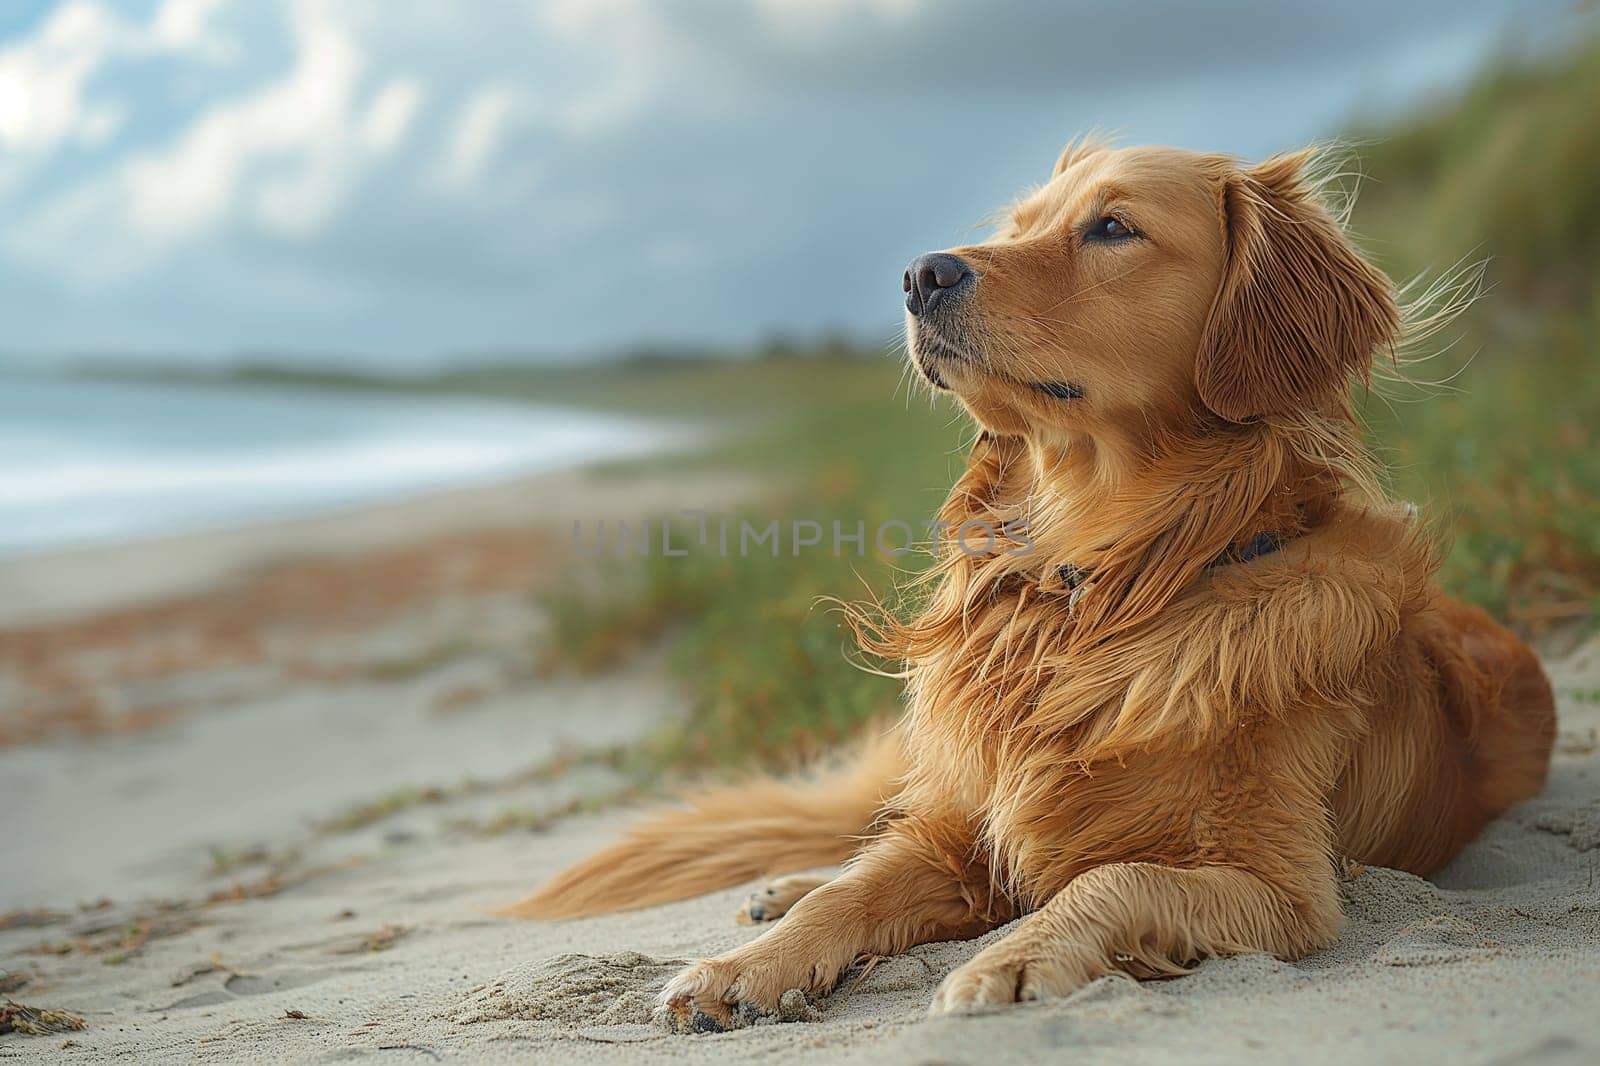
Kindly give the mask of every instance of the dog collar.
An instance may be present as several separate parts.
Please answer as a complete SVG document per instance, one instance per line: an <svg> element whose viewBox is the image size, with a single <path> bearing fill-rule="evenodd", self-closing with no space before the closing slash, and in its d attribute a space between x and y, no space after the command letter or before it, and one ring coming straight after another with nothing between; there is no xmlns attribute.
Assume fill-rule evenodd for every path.
<svg viewBox="0 0 1600 1066"><path fill-rule="evenodd" d="M1283 539L1276 533L1268 531L1259 532L1249 543L1237 548L1230 547L1207 565L1208 570L1216 569L1224 566L1245 563L1257 558L1274 553L1282 547ZM1075 594L1092 580L1092 572L1072 564L1066 564L1058 568L1057 575L1069 591Z"/></svg>
<svg viewBox="0 0 1600 1066"><path fill-rule="evenodd" d="M1264 531L1259 533L1247 544L1236 549L1230 547L1209 564L1208 568L1216 568L1222 566L1248 562L1256 558L1273 553L1279 550L1284 540L1275 532Z"/></svg>

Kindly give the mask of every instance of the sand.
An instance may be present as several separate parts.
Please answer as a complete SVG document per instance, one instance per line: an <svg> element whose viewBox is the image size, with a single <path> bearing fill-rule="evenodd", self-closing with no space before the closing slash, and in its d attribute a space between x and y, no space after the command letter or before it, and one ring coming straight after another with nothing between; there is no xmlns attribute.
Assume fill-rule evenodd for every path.
<svg viewBox="0 0 1600 1066"><path fill-rule="evenodd" d="M46 1036L0 1035L0 1060L209 1062L892 1063L1171 1062L1600 1062L1600 639L1549 656L1560 702L1561 740L1548 789L1492 826L1431 882L1381 868L1353 869L1342 883L1346 928L1334 947L1292 964L1257 955L1204 962L1188 977L1157 983L1105 978L1064 1000L978 1015L925 1019L926 1004L941 977L1006 930L971 943L928 945L846 977L846 991L790 1009L791 1020L720 1034L671 1034L652 1015L653 994L682 961L723 951L760 933L733 920L750 885L640 912L562 923L511 922L487 915L626 825L633 786L609 754L682 711L681 699L648 656L599 681L539 677L526 664L543 633L533 566L509 589L464 577L417 580L433 555L520 559L485 528L532 536L540 520L524 515L485 522L454 506L415 533L366 550L303 524L270 537L273 561L199 536L175 548L110 549L94 568L146 557L179 574L185 557L222 559L204 586L184 580L138 591L120 584L99 612L82 585L60 576L47 649L61 666L117 661L152 619L209 634L223 603L252 603L254 655L169 656L164 670L112 672L116 691L154 685L171 697L166 714L128 717L121 703L76 729L18 732L0 752L0 805L6 829L0 868L0 998L81 1015L85 1029ZM293 641L273 635L284 619L268 609L313 568L318 551L391 592L358 618L322 598L302 602ZM49 580L29 584L41 612L51 606ZM467 644L440 644L463 629L476 635ZM698 502L718 503L711 483Z"/></svg>

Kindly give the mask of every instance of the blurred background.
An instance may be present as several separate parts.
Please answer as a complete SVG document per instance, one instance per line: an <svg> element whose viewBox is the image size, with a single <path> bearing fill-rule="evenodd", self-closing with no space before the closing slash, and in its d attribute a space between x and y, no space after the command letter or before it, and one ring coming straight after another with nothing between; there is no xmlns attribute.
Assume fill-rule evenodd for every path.
<svg viewBox="0 0 1600 1066"><path fill-rule="evenodd" d="M354 829L440 799L441 782L511 773L541 753L602 763L629 790L675 768L786 761L833 743L896 704L897 683L862 671L821 597L884 594L923 560L814 551L781 557L577 552L572 526L622 521L694 540L697 508L728 520L919 521L931 516L960 463L961 418L906 385L897 352L903 264L918 252L972 240L995 209L1047 175L1064 141L1088 130L1253 158L1323 139L1349 140L1362 176L1354 227L1397 280L1487 258L1487 294L1439 342L1442 353L1364 404L1372 441L1393 467L1396 493L1423 503L1453 543L1444 581L1542 641L1592 627L1600 588L1600 279L1600 46L1594 5L1555 0L1329 4L904 0L541 0L496 4L188 0L19 2L0 10L0 773L0 807L112 809L180 781L229 787L239 808L137 809L146 850L210 840L217 869L231 870L233 820L297 818ZM128 825L109 815L94 839L20 825L42 858L15 875L18 897L73 893L130 861ZM478 829L543 826L559 807L483 814Z"/></svg>

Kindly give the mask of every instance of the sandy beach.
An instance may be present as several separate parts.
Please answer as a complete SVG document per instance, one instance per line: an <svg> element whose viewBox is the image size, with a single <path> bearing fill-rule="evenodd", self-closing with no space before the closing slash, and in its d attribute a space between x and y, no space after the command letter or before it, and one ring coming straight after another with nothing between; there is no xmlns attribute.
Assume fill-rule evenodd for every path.
<svg viewBox="0 0 1600 1066"><path fill-rule="evenodd" d="M1593 1063L1600 1050L1600 639L1551 645L1546 658L1560 701L1561 735L1548 789L1492 826L1431 883L1377 867L1344 871L1345 932L1336 946L1293 964L1258 956L1208 961L1185 979L1145 983L1105 978L1064 1001L975 1016L923 1019L937 981L986 942L930 945L859 970L803 1020L711 1035L674 1035L651 1023L651 998L679 961L718 952L757 934L732 919L750 885L643 912L557 924L502 921L486 913L595 847L635 815L640 798L616 753L682 711L681 698L649 653L599 680L544 676L534 668L545 632L538 597L567 559L572 516L632 517L689 506L725 508L755 487L721 475L675 477L560 473L263 527L13 560L0 567L0 801L7 832L0 886L0 999L82 1018L17 1016L47 1035L0 1034L0 1059L45 1062L873 1062L1015 1063L1057 1061Z"/></svg>
<svg viewBox="0 0 1600 1066"><path fill-rule="evenodd" d="M312 0L26 0L0 6L0 1064L530 1063L558 1066L1180 1066L1595 1066L1600 1063L1600 149L1600 0L1336 4L898 0L545 0L468 4ZM685 795L762 771L806 773L910 708L918 728L902 792L871 820L843 801L827 831L914 837L877 896L781 917L776 878L839 872L760 868L750 835L803 863L847 858L791 827L830 812L732 789L747 824L698 806L668 857L572 892L599 908L652 881L663 896L691 860L761 878L662 906L559 922L506 917L540 887ZM749 966L718 987L778 1008L717 1010L671 978L788 923L878 947L975 928L1065 890L1036 925L1084 956L1041 961L1024 938L967 973L974 1000L1046 993L1107 966L1164 974L1201 949L1325 947L1295 961L1247 952L1154 981L1106 975L1056 1000L929 1017L942 980L1018 929L851 960L831 989L760 987ZM1512 796L1522 797L1427 879L1319 851L1319 833L1364 856L1423 866ZM1534 790L1549 722L1528 650L1551 679L1558 722L1548 778ZM1430 610L1431 587L1472 609Z"/></svg>

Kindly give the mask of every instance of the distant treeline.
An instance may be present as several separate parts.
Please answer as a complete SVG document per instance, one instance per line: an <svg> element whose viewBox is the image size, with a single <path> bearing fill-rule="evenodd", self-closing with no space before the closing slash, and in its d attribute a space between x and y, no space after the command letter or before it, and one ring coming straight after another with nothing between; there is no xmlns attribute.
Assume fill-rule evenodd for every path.
<svg viewBox="0 0 1600 1066"><path fill-rule="evenodd" d="M102 379L218 385L264 385L421 391L489 391L512 380L524 387L535 383L560 381L576 376L637 371L653 372L712 367L737 362L832 361L874 360L884 358L885 346L868 344L842 333L827 333L809 339L777 333L758 344L746 347L684 346L635 346L582 359L558 359L513 353L462 357L445 365L408 370L374 362L370 367L349 356L330 356L323 362L302 353L263 353L211 363L89 356L70 364L75 375Z"/></svg>

